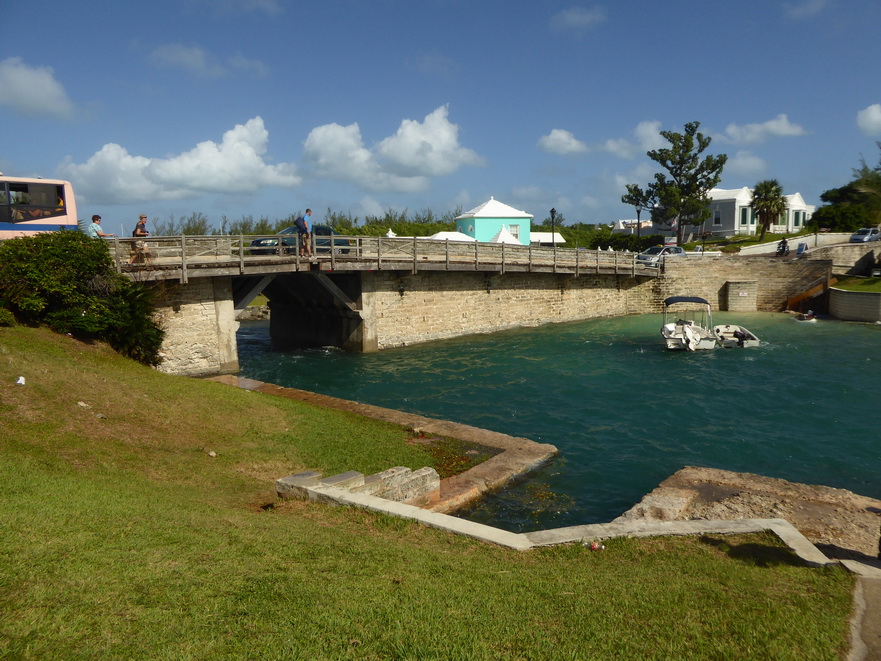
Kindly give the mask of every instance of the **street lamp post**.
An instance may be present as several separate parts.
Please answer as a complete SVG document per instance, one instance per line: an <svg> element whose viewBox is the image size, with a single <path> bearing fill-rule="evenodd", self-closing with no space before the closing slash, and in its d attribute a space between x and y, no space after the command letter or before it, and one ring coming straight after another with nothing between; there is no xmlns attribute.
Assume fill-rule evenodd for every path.
<svg viewBox="0 0 881 661"><path fill-rule="evenodd" d="M555 235L555 223L556 211L553 207L550 211L550 215L552 226L552 235L551 239L552 241L552 245L555 251L556 246Z"/></svg>
<svg viewBox="0 0 881 661"><path fill-rule="evenodd" d="M640 215L642 210L642 206L638 205L636 206L637 220L637 236L639 240L641 236L641 226Z"/></svg>

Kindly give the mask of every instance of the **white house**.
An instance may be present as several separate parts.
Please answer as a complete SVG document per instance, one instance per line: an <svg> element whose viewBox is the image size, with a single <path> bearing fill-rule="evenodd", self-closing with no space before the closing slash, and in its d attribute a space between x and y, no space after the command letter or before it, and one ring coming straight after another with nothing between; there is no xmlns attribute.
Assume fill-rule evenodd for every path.
<svg viewBox="0 0 881 661"><path fill-rule="evenodd" d="M707 195L711 198L710 209L710 218L706 221L705 230L719 236L729 236L739 234L757 234L757 222L752 204L752 190L747 187L737 189L711 189ZM769 230L774 233L791 233L800 231L815 210L815 206L806 204L800 193L784 195L788 207L776 223L772 223Z"/></svg>

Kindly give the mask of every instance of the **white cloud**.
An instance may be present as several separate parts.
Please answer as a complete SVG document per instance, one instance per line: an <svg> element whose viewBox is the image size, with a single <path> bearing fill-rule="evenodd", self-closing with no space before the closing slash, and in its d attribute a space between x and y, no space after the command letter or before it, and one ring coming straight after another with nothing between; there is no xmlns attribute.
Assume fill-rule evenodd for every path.
<svg viewBox="0 0 881 661"><path fill-rule="evenodd" d="M388 160L397 173L406 176L437 176L451 174L466 165L484 165L483 160L474 151L460 146L458 140L458 126L448 121L448 106L444 105L426 116L423 123L413 120L403 120L396 134L381 141L377 147L378 155Z"/></svg>
<svg viewBox="0 0 881 661"><path fill-rule="evenodd" d="M633 158L635 151L635 145L627 139L608 139L602 144L602 149L621 158Z"/></svg>
<svg viewBox="0 0 881 661"><path fill-rule="evenodd" d="M748 151L739 151L733 157L729 157L724 168L724 173L749 178L761 176L767 171L767 163L761 158Z"/></svg>
<svg viewBox="0 0 881 661"><path fill-rule="evenodd" d="M37 67L26 65L21 57L13 57L0 61L0 106L7 106L23 116L37 116L69 119L73 117L75 109L64 88L55 78L53 69L49 67Z"/></svg>
<svg viewBox="0 0 881 661"><path fill-rule="evenodd" d="M586 31L598 25L606 20L606 10L602 7L598 5L590 9L582 7L573 7L561 11L553 15L550 20L551 27L557 30L566 31Z"/></svg>
<svg viewBox="0 0 881 661"><path fill-rule="evenodd" d="M600 206L599 200L595 197L587 195L580 198L579 203L582 207L590 209L594 209Z"/></svg>
<svg viewBox="0 0 881 661"><path fill-rule="evenodd" d="M791 123L786 114L780 114L775 118L762 123L757 123L740 126L732 123L726 127L725 136L718 136L736 144L745 144L762 142L769 137L790 137L806 135L805 129L799 125Z"/></svg>
<svg viewBox="0 0 881 661"><path fill-rule="evenodd" d="M234 70L246 74L253 75L260 78L266 77L269 72L269 68L263 62L247 58L240 54L236 54L228 59L229 66Z"/></svg>
<svg viewBox="0 0 881 661"><path fill-rule="evenodd" d="M784 8L786 12L791 18L798 19L807 18L815 15L821 12L828 4L828 0L805 0L799 4L791 3L785 3Z"/></svg>
<svg viewBox="0 0 881 661"><path fill-rule="evenodd" d="M311 131L304 144L305 159L312 165L318 175L341 181L354 183L368 190L408 192L426 190L430 177L451 174L466 165L483 165L483 160L473 151L458 145L458 126L447 120L448 106L441 106L426 117L423 123L413 120L403 120L397 132L379 143L374 151L365 148L358 123L344 126L335 123L317 127Z"/></svg>
<svg viewBox="0 0 881 661"><path fill-rule="evenodd" d="M435 52L422 55L410 63L410 67L424 74L433 76L445 80L451 80L456 67L455 61L447 55Z"/></svg>
<svg viewBox="0 0 881 661"><path fill-rule="evenodd" d="M359 127L357 123L346 126L333 123L317 127L311 131L304 144L304 157L313 167L317 175L334 180L353 183L371 191L386 191L409 192L425 190L429 184L425 176L403 177L393 175L382 170L373 153L363 145Z"/></svg>
<svg viewBox="0 0 881 661"><path fill-rule="evenodd" d="M224 76L225 70L213 55L198 47L190 47L179 44L164 44L154 49L150 56L151 60L158 64L187 71L199 77L214 78Z"/></svg>
<svg viewBox="0 0 881 661"><path fill-rule="evenodd" d="M862 110L857 113L857 125L863 133L870 136L877 135L881 135L881 104L873 104Z"/></svg>
<svg viewBox="0 0 881 661"><path fill-rule="evenodd" d="M108 204L192 198L210 193L229 194L254 193L266 186L293 187L302 182L293 164L270 165L263 159L268 143L268 133L261 118L257 117L224 133L221 143L205 141L188 151L170 158L154 158L132 155L122 146L112 143L106 144L83 164L66 163L61 170L74 184L79 194L93 204Z"/></svg>
<svg viewBox="0 0 881 661"><path fill-rule="evenodd" d="M529 201L535 201L545 199L548 197L548 193L540 187L532 185L534 186L529 186L513 187L511 193L513 198Z"/></svg>
<svg viewBox="0 0 881 661"><path fill-rule="evenodd" d="M667 141L660 135L661 125L661 121L642 121L637 126L633 132L639 143L641 149L647 151L661 148L668 145Z"/></svg>
<svg viewBox="0 0 881 661"><path fill-rule="evenodd" d="M538 145L543 151L562 155L569 154L584 153L588 151L588 146L574 137L572 133L563 129L552 129L549 134L541 137L538 142Z"/></svg>
<svg viewBox="0 0 881 661"><path fill-rule="evenodd" d="M632 132L636 139L636 143L629 140L621 138L609 139L604 142L601 148L605 151L622 158L633 158L638 151L642 153L665 146L666 142L660 135L661 121L641 121Z"/></svg>
<svg viewBox="0 0 881 661"><path fill-rule="evenodd" d="M383 216L385 210L380 203L370 196L366 196L359 201L359 208L361 217L365 218L368 216Z"/></svg>
<svg viewBox="0 0 881 661"><path fill-rule="evenodd" d="M189 4L194 5L197 10L202 6L216 14L221 15L233 15L252 12L262 12L268 15L273 16L282 13L283 9L276 0L187 0Z"/></svg>
<svg viewBox="0 0 881 661"><path fill-rule="evenodd" d="M268 73L268 67L260 61L247 58L239 53L228 58L225 64L208 51L196 46L185 46L181 44L165 44L156 47L149 56L151 61L159 65L186 71L200 78L219 78L234 72L261 77L265 77Z"/></svg>

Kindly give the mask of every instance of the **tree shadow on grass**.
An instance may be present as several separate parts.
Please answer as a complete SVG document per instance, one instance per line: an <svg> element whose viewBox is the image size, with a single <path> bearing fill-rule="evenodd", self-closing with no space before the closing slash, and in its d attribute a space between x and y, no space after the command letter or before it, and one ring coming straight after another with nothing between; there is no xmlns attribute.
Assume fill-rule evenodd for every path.
<svg viewBox="0 0 881 661"><path fill-rule="evenodd" d="M786 547L754 542L738 543L731 544L732 540L719 536L702 535L698 538L700 542L718 549L730 557L758 567L769 567L785 565L792 566L803 566L807 563L790 549Z"/></svg>

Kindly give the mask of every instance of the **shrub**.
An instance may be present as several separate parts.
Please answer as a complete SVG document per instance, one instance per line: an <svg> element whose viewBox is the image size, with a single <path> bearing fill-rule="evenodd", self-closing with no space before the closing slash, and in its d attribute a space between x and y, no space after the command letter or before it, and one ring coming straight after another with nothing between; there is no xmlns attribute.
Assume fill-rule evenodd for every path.
<svg viewBox="0 0 881 661"><path fill-rule="evenodd" d="M164 333L153 319L152 292L143 284L134 282L114 271L112 260L105 242L92 239L77 231L61 231L11 239L0 244L0 305L24 323L45 325L60 333L68 333L81 339L99 339L108 342L115 350L144 364L156 365L160 362L159 351Z"/></svg>
<svg viewBox="0 0 881 661"><path fill-rule="evenodd" d="M16 325L16 321L14 316L12 312L4 308L0 308L0 327L8 327Z"/></svg>

